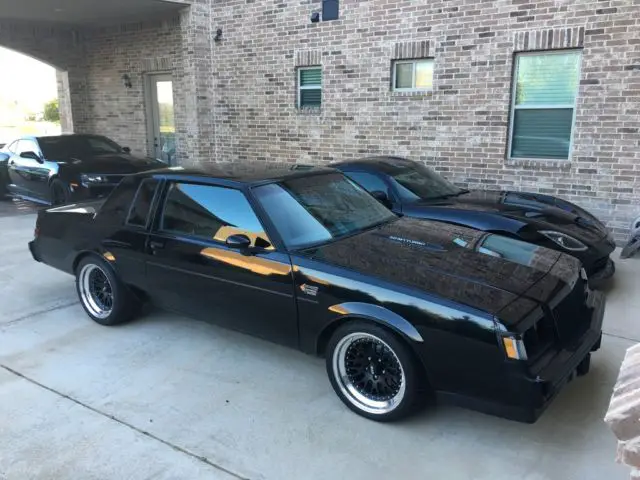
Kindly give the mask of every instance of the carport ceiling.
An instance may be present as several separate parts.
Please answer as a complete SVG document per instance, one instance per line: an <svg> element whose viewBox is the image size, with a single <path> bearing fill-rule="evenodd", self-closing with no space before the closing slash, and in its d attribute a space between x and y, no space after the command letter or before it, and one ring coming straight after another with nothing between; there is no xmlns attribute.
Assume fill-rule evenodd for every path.
<svg viewBox="0 0 640 480"><path fill-rule="evenodd" d="M110 23L115 21L128 20L136 20L165 14L176 11L187 4L161 0L0 0L0 19L80 25L90 25Z"/></svg>

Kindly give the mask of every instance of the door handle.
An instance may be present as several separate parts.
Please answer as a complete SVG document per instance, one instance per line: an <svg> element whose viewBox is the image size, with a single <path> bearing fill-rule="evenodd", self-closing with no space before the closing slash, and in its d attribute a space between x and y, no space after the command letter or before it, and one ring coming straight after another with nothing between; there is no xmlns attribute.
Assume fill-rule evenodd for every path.
<svg viewBox="0 0 640 480"><path fill-rule="evenodd" d="M152 250L156 250L163 249L165 246L165 242L161 241L150 241L149 245Z"/></svg>
<svg viewBox="0 0 640 480"><path fill-rule="evenodd" d="M15 161L13 160L9 160L8 163L9 166L11 166L15 164Z"/></svg>

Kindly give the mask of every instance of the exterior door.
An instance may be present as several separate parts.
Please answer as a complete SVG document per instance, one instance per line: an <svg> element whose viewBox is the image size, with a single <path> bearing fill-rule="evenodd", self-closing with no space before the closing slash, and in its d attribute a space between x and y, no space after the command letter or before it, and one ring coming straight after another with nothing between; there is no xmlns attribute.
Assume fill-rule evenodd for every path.
<svg viewBox="0 0 640 480"><path fill-rule="evenodd" d="M172 164L175 156L175 126L174 111L173 82L170 74L154 74L147 77L147 105L148 127L148 150L155 158L168 164Z"/></svg>
<svg viewBox="0 0 640 480"><path fill-rule="evenodd" d="M154 303L218 324L279 343L298 347L297 317L292 278L292 267L288 254L279 252L271 247L263 228L243 192L239 190L219 186L182 183L176 183L168 186L163 208L149 239L149 252L146 270L147 280ZM256 250L250 253L227 246L224 240L233 234L243 234L250 238Z"/></svg>
<svg viewBox="0 0 640 480"><path fill-rule="evenodd" d="M26 152L33 152L41 156L40 148L34 140L26 139L21 139L17 143L8 162L8 173L11 187L15 193L40 200L48 200L48 187L49 171L44 160L40 161L33 159L20 157L21 153Z"/></svg>

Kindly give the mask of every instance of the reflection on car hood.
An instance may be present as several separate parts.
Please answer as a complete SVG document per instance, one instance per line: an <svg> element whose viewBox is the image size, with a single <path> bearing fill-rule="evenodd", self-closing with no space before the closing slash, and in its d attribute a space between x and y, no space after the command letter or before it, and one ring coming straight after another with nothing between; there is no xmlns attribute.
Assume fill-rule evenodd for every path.
<svg viewBox="0 0 640 480"><path fill-rule="evenodd" d="M491 313L495 313L523 294L535 300L544 302L566 285L577 280L580 267L579 262L559 252L509 238L448 224L411 219L405 217L372 230L319 247L309 249L306 253L315 259L388 281L411 287ZM564 263L562 268L555 267L560 263Z"/></svg>
<svg viewBox="0 0 640 480"><path fill-rule="evenodd" d="M606 236L607 232L603 224L587 211L571 203L558 198L546 195L511 191L472 191L465 194L443 200L419 202L408 206L408 214L419 213L429 218L454 221L461 224L465 224L465 218L470 219L470 211L489 216L503 217L514 222L514 228L530 225L537 230L557 230L571 235L586 242L595 242Z"/></svg>
<svg viewBox="0 0 640 480"><path fill-rule="evenodd" d="M115 154L78 157L71 158L59 163L64 164L77 171L83 173L124 174L136 173L165 166L162 162L152 159L135 157L124 153L122 154Z"/></svg>

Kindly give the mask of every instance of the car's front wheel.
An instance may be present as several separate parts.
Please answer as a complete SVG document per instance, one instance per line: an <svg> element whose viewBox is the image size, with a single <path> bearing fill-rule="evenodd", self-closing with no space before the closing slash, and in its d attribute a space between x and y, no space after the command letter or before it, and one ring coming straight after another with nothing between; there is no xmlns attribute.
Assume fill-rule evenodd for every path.
<svg viewBox="0 0 640 480"><path fill-rule="evenodd" d="M54 179L51 183L50 188L50 192L51 204L54 206L62 205L68 202L70 198L70 193L69 189L65 183L58 179Z"/></svg>
<svg viewBox="0 0 640 480"><path fill-rule="evenodd" d="M390 421L399 419L413 412L418 403L420 387L420 367L406 343L385 328L368 322L354 321L341 326L334 333L328 344L326 352L326 363L328 375L335 392L350 409L363 416L378 421Z"/></svg>
<svg viewBox="0 0 640 480"><path fill-rule="evenodd" d="M76 288L81 303L85 311L93 320L102 325L111 326L128 321L138 312L140 303L138 299L133 295L125 284L121 281L108 263L97 256L92 255L82 258L76 269Z"/></svg>

